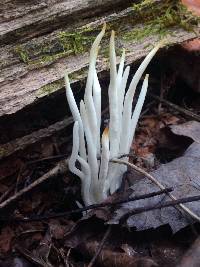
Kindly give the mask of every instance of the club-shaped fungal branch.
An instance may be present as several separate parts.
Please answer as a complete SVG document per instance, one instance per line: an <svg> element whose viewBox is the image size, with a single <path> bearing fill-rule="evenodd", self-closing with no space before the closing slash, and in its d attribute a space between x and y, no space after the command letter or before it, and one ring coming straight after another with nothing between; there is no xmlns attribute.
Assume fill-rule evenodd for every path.
<svg viewBox="0 0 200 267"><path fill-rule="evenodd" d="M80 108L77 106L69 81L67 72L65 76L66 94L68 103L75 122L73 130L73 144L72 153L69 162L69 167L70 171L80 177L82 185L82 197L85 205L88 205L101 202L108 196L114 192L120 187L123 175L126 170L126 166L110 162L111 159L118 157L124 154L128 154L130 150L131 144L134 137L135 131L145 98L148 86L148 74L146 75L136 104L134 110L132 110L133 99L137 85L149 63L162 44L159 44L146 56L133 77L126 93L127 82L130 70L128 65L124 70L125 60L125 51L123 50L119 66L117 71L114 31L111 33L109 53L110 61L110 82L108 90L109 102L109 112L110 116L109 125L103 132L102 137L100 132L101 126L101 87L98 78L96 68L96 62L100 43L105 31L105 23L103 28L96 38L91 48L89 62L89 68L85 90L84 99L80 103ZM128 156L124 159L128 162Z"/></svg>

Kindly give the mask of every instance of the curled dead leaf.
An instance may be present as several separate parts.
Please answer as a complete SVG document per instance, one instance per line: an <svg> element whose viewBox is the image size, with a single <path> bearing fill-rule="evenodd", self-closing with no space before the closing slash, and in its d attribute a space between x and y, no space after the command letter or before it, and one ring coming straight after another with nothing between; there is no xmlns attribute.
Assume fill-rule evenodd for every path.
<svg viewBox="0 0 200 267"><path fill-rule="evenodd" d="M200 1L198 0L182 0L182 3L191 11L195 13L195 14L200 16Z"/></svg>

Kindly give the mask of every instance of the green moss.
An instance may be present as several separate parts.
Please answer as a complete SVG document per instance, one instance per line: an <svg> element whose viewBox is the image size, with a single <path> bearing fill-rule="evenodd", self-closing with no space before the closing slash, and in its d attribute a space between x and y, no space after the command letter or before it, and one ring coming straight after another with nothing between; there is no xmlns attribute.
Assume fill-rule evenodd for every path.
<svg viewBox="0 0 200 267"><path fill-rule="evenodd" d="M195 17L181 4L179 0L163 0L158 2L154 0L143 0L139 3L133 5L131 12L124 16L111 19L107 24L106 34L102 41L100 53L103 57L108 57L108 52L107 41L110 36L110 30L112 29L116 31L116 51L119 56L121 53L121 40L128 41L140 40L151 35L156 35L161 39L171 31L173 34L173 29L178 28L182 28L188 31L192 31L197 24L199 19ZM63 31L59 32L51 39L46 39L39 43L34 40L29 42L24 45L19 45L15 48L15 52L23 62L34 67L35 68L48 65L61 58L71 55L83 54L88 51L96 36L102 27L102 24L94 27L86 27L86 26L79 28L74 31Z"/></svg>
<svg viewBox="0 0 200 267"><path fill-rule="evenodd" d="M80 80L86 77L88 72L88 67L83 67L82 69L75 71L74 72L69 74L69 76L70 82Z"/></svg>
<svg viewBox="0 0 200 267"><path fill-rule="evenodd" d="M27 63L29 62L29 57L28 53L22 45L19 45L15 47L15 51L14 51L19 57L22 62Z"/></svg>
<svg viewBox="0 0 200 267"><path fill-rule="evenodd" d="M87 35L85 34L91 34L91 33L88 29L86 30L71 32L65 32L63 31L58 34L58 39L63 48L63 51L67 51L71 50L75 55L83 53L83 52L88 51L88 45L90 46L93 42L95 38L95 36Z"/></svg>
<svg viewBox="0 0 200 267"><path fill-rule="evenodd" d="M64 79L59 79L61 80L58 80L43 86L38 90L37 95L38 97L42 97L48 95L49 95L54 92L62 88L63 86L64 88Z"/></svg>
<svg viewBox="0 0 200 267"><path fill-rule="evenodd" d="M150 0L145 0L140 3L133 5L133 12L139 23L141 20L141 26L128 32L124 36L124 40L139 40L145 37L152 35L157 35L161 40L165 36L171 31L173 27L178 27L188 31L193 31L194 27L198 24L199 18L196 17L182 5L180 1L176 0L166 0L162 2L162 4L157 5L156 1Z"/></svg>
<svg viewBox="0 0 200 267"><path fill-rule="evenodd" d="M21 61L30 65L36 65L37 67L45 65L50 64L60 58L68 56L73 54L75 55L83 53L88 51L88 46L91 46L96 36L99 27L94 28L84 27L74 32L66 31L62 31L57 34L54 39L50 41L46 40L44 42L37 44L39 43L30 42L24 45L19 45L15 48L15 52L19 57Z"/></svg>

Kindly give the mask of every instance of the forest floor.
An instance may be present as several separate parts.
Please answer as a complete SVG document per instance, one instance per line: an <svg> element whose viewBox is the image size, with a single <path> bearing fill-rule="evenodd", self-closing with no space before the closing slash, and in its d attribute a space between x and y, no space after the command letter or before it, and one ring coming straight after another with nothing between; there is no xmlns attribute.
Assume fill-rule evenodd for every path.
<svg viewBox="0 0 200 267"><path fill-rule="evenodd" d="M125 221L117 220L115 214L121 214L124 204L114 203L117 201L128 202L131 194L145 198L145 194L150 193L144 190L138 191L133 187L137 185L138 173L130 167L124 178L123 187L99 207L92 207L86 212L77 205L77 201L82 204L80 189L80 180L67 170L66 160L70 154L72 143L72 121L68 121L70 126L59 133L60 139L55 138L45 139L33 146L24 153L19 152L4 162L0 171L0 223L1 227L0 238L0 266L21 267L41 266L45 267L58 266L103 266L107 267L140 266L200 266L193 263L199 263L199 244L198 237L200 229L200 225L186 213L177 211L173 203L169 210L162 206L167 200L163 197L161 202L156 203L150 201L140 202L139 206L132 206L131 210L140 207L141 216L132 215L132 220ZM178 199L193 196L198 196L199 186L198 179L200 152L198 145L200 141L200 102L199 59L200 43L198 39L194 41L174 48L157 56L148 69L150 75L149 92L139 122L132 148L130 162L149 174L158 178L163 176L162 183L173 192L178 186L183 185L178 193ZM39 111L32 109L32 113L26 113L26 117L19 116L18 120L25 120L25 127L11 120L1 136L1 140L6 140L7 136L16 136L26 128L27 134L33 132L36 115L40 112L46 113L46 109ZM53 119L54 108L57 104L52 98L49 103L52 110L50 115ZM105 112L102 117L105 125L109 116L104 103ZM190 208L200 215L200 210L191 203ZM189 190L191 180L196 184L195 191ZM161 203L161 207L154 213L151 209ZM83 93L79 92L76 96L77 100L81 99ZM164 218L168 215L163 210L172 214L173 218ZM153 187L151 192L158 192L160 188ZM174 182L180 175L181 179L178 185ZM191 168L193 177L182 177L188 175ZM105 78L104 86L106 91L108 82ZM38 123L45 124L42 116ZM149 210L145 210L150 203L152 205ZM188 255L188 250L193 243L192 249ZM48 121L45 117L45 123L48 128ZM188 154L192 148L193 154Z"/></svg>

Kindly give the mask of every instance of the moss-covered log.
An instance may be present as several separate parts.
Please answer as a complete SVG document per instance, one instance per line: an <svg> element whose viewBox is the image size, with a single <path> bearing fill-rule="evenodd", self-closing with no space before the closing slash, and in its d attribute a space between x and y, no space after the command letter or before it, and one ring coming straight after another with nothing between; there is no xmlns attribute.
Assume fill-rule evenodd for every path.
<svg viewBox="0 0 200 267"><path fill-rule="evenodd" d="M113 1L109 0L105 1L81 1L77 0L71 1L58 1L50 0L45 2L45 4L34 1L16 1L8 0L1 8L4 15L1 20L0 29L0 66L1 70L0 83L0 116L14 113L31 104L36 103L38 99L48 96L59 89L63 88L63 74L65 70L72 74L70 78L74 81L82 79L86 74L88 63L88 52L90 45L102 26L103 22L107 21L107 33L102 44L98 65L99 73L107 68L107 56L108 50L107 45L110 32L110 29L115 29L117 37L117 53L120 54L121 48L125 46L127 53L127 63L131 63L145 55L159 39L166 38L166 45L179 43L193 38L199 34L198 21L190 14L186 10L178 1L170 0L143 0L136 4L131 4L132 1Z"/></svg>

